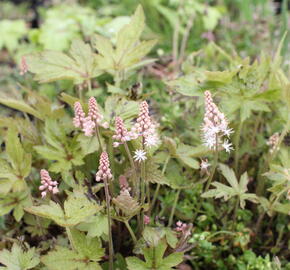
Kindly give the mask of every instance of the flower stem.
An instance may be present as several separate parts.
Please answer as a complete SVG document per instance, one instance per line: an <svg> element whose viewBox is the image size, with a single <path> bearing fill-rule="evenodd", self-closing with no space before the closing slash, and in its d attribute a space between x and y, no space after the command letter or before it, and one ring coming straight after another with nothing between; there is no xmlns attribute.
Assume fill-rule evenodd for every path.
<svg viewBox="0 0 290 270"><path fill-rule="evenodd" d="M113 245L112 237L111 224L110 207L110 200L109 187L108 180L106 179L104 179L104 186L105 190L106 204L107 212L108 224L109 242L109 270L113 270L113 258L114 254Z"/></svg>
<svg viewBox="0 0 290 270"><path fill-rule="evenodd" d="M134 243L135 245L137 243L137 239L128 221L126 221L128 220L124 221L125 225L126 225L126 227L128 230L131 236Z"/></svg>
<svg viewBox="0 0 290 270"><path fill-rule="evenodd" d="M161 186L158 182L157 187L154 194L150 209L151 212L152 210L153 209L157 199L159 193L160 187ZM162 169L162 175L164 175L169 161L170 159L170 154L165 161L164 165Z"/></svg>
<svg viewBox="0 0 290 270"><path fill-rule="evenodd" d="M104 151L103 145L102 145L100 133L98 124L97 126L96 124L96 131L99 144L102 151Z"/></svg>
<svg viewBox="0 0 290 270"><path fill-rule="evenodd" d="M209 178L208 178L206 186L204 192L207 192L210 186L217 167L218 161L218 139L216 136L216 145L215 149L213 165ZM193 217L193 221L196 218L199 212L202 205L202 198L201 198L198 203L196 209L196 211Z"/></svg>
<svg viewBox="0 0 290 270"><path fill-rule="evenodd" d="M175 212L177 204L181 190L179 189L176 194L173 204L171 211L169 220L168 225L169 228L172 225L173 219Z"/></svg>
<svg viewBox="0 0 290 270"><path fill-rule="evenodd" d="M139 199L140 194L139 187L139 183L137 175L137 173L134 161L128 146L127 142L124 142L124 146L130 162L131 167L133 171L134 177L133 183L133 187L134 193L137 199Z"/></svg>
<svg viewBox="0 0 290 270"><path fill-rule="evenodd" d="M234 222L232 223L235 224L236 223L237 213L239 206L240 201L239 197L238 197L235 205L233 219Z"/></svg>
<svg viewBox="0 0 290 270"><path fill-rule="evenodd" d="M238 170L239 158L239 147L241 134L243 123L244 122L240 120L240 121L237 132L236 131L235 142L235 166L234 164L235 168L235 171L238 176L239 174Z"/></svg>
<svg viewBox="0 0 290 270"><path fill-rule="evenodd" d="M141 164L141 205L143 206L145 202L145 167L146 169L145 165L145 161L144 160ZM141 230L142 232L144 225L143 227L144 223L143 224L144 216L144 209L142 209L141 212L141 221L140 219L141 225L140 223Z"/></svg>

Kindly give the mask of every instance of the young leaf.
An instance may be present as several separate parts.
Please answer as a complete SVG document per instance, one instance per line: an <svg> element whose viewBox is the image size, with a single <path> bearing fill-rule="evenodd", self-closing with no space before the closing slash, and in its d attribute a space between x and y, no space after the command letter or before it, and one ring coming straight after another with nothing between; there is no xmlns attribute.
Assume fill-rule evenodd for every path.
<svg viewBox="0 0 290 270"><path fill-rule="evenodd" d="M135 257L130 257L126 258L127 265L129 270L150 270L154 269L163 270L169 270L181 263L183 259L183 253L179 252L175 252L164 258L163 257L167 246L162 240L157 246L146 248L143 249L143 253L145 258L145 262Z"/></svg>
<svg viewBox="0 0 290 270"><path fill-rule="evenodd" d="M26 251L23 251L15 242L12 247L11 252L6 249L0 251L0 263L4 265L10 270L22 270L33 269L38 265L40 261L39 259L39 255L35 253L35 248L30 248Z"/></svg>

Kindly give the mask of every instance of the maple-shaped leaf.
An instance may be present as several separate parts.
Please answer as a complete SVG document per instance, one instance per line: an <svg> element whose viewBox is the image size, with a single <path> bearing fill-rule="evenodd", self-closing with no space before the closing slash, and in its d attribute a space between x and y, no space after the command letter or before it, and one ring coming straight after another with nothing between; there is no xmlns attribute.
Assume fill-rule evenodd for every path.
<svg viewBox="0 0 290 270"><path fill-rule="evenodd" d="M41 257L41 260L44 265L50 270L85 270L102 270L98 262L92 260L88 257L80 253L76 250L71 250L65 247L58 246L57 245L56 250L50 252L46 255Z"/></svg>
<svg viewBox="0 0 290 270"><path fill-rule="evenodd" d="M52 201L50 201L48 205L33 206L25 209L28 212L42 217L51 219L61 226L67 227L74 226L84 221L89 217L93 215L98 212L102 208L94 202L88 200L85 195L81 196L74 196L72 193L64 203L64 209L62 209L60 205Z"/></svg>
<svg viewBox="0 0 290 270"><path fill-rule="evenodd" d="M88 80L101 74L98 68L96 60L95 55L89 45L80 40L73 41L68 55L58 51L49 51L49 50L34 54L28 55L25 57L29 71L35 74L34 79L42 83L65 79L73 80L77 84L81 83L86 80Z"/></svg>
<svg viewBox="0 0 290 270"><path fill-rule="evenodd" d="M139 40L145 26L145 18L143 10L141 6L139 5L136 10L129 23L122 28L117 34L117 38L115 47L110 40L106 38L99 35L96 35L93 41L93 44L97 51L98 51L97 60L100 67L108 72L113 74L116 72L123 71L137 67L142 65L141 59L149 52L156 43L156 40L142 41Z"/></svg>
<svg viewBox="0 0 290 270"><path fill-rule="evenodd" d="M215 188L208 191L202 194L202 197L209 198L213 197L216 198L224 198L224 200L228 200L233 197L238 197L241 208L243 208L244 210L246 200L256 203L258 202L258 198L256 194L250 193L247 192L247 187L249 180L248 176L246 171L240 178L240 181L238 181L234 172L234 171L227 166L222 164L219 165L219 166L223 175L227 181L230 185L230 186L215 181L212 184Z"/></svg>
<svg viewBox="0 0 290 270"><path fill-rule="evenodd" d="M5 249L1 251L0 252L0 263L6 266L7 267L3 269L12 270L21 270L34 269L34 267L38 265L40 261L39 259L39 255L35 252L35 248L29 248L25 251L23 251L15 242L12 247L11 251Z"/></svg>

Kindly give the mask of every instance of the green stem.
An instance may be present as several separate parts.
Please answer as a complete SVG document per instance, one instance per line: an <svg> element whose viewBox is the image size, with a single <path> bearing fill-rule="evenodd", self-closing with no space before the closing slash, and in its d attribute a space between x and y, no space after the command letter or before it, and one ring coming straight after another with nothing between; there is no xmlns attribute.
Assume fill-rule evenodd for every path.
<svg viewBox="0 0 290 270"><path fill-rule="evenodd" d="M207 192L210 186L217 167L218 161L218 139L216 136L216 145L214 155L214 159L212 169L209 178L208 178L206 186L204 192ZM196 209L196 211L194 215L192 220L195 220L201 208L202 204L202 198L201 198L198 203Z"/></svg>
<svg viewBox="0 0 290 270"><path fill-rule="evenodd" d="M74 244L71 232L69 227L65 227L69 241L73 249L76 249Z"/></svg>
<svg viewBox="0 0 290 270"><path fill-rule="evenodd" d="M109 240L109 270L113 270L113 258L114 254L112 237L111 224L110 207L110 200L109 189L109 185L107 179L104 179L104 184L105 192L107 213L108 223L108 230L109 236L108 234Z"/></svg>
<svg viewBox="0 0 290 270"><path fill-rule="evenodd" d="M153 198L152 203L150 209L151 212L152 210L153 209L157 199L159 193L160 187L161 186L158 182ZM170 160L170 156L169 155L165 161L164 165L162 169L162 175L164 175L169 161Z"/></svg>
<svg viewBox="0 0 290 270"><path fill-rule="evenodd" d="M239 197L238 197L235 205L233 219L234 223L232 224L235 224L237 216L237 212L239 207L240 200Z"/></svg>
<svg viewBox="0 0 290 270"><path fill-rule="evenodd" d="M181 190L179 189L176 194L173 205L171 211L169 220L168 225L169 228L172 225L173 219L175 212L175 211L179 197Z"/></svg>
<svg viewBox="0 0 290 270"><path fill-rule="evenodd" d="M141 205L143 206L145 202L145 162L144 160L141 164ZM142 232L143 230L144 224L143 220L144 222L144 209L142 209L141 212L141 217L140 224L141 222L140 226Z"/></svg>
<svg viewBox="0 0 290 270"><path fill-rule="evenodd" d="M240 119L240 121L237 132L236 131L235 142L235 171L237 175L239 174L238 170L239 152L239 148L241 133L242 128L243 124L243 123Z"/></svg>
<svg viewBox="0 0 290 270"><path fill-rule="evenodd" d="M139 183L136 169L134 161L128 146L127 142L124 143L125 150L128 156L132 170L133 170L134 177L133 184L133 189L135 195L138 200L140 195L139 187Z"/></svg>
<svg viewBox="0 0 290 270"><path fill-rule="evenodd" d="M101 141L100 130L99 132L99 127L100 126L96 125L96 130L98 141L102 151L103 153L104 149Z"/></svg>
<svg viewBox="0 0 290 270"><path fill-rule="evenodd" d="M126 225L126 227L128 230L131 236L134 243L135 245L137 243L137 239L128 221L126 221L128 220L124 221L125 225Z"/></svg>
<svg viewBox="0 0 290 270"><path fill-rule="evenodd" d="M213 166L211 172L211 173L208 180L205 188L205 192L208 191L209 188L213 179L213 177L215 173L217 167L218 161L218 151L217 146L214 154L214 159Z"/></svg>
<svg viewBox="0 0 290 270"><path fill-rule="evenodd" d="M88 93L90 95L92 95L92 84L90 78L88 81L87 79Z"/></svg>

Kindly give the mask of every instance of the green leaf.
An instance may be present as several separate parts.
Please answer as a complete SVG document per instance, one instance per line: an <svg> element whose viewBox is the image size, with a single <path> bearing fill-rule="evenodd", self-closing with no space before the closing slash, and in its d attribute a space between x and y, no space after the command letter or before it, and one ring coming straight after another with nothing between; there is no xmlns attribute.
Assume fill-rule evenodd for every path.
<svg viewBox="0 0 290 270"><path fill-rule="evenodd" d="M231 169L227 166L223 164L219 164L219 166L221 170L223 175L236 192L239 192L239 184L234 172L233 169Z"/></svg>
<svg viewBox="0 0 290 270"><path fill-rule="evenodd" d="M19 40L26 34L27 34L28 29L24 20L4 20L4 19L0 21L0 50L4 48L9 49L7 50L11 52L15 50L20 44L19 45Z"/></svg>
<svg viewBox="0 0 290 270"><path fill-rule="evenodd" d="M0 263L1 263L7 267L7 269L12 270L20 270L33 269L38 265L40 261L39 259L39 255L35 253L35 248L30 248L25 251L22 250L18 245L14 243L10 252L6 249L0 251Z"/></svg>
<svg viewBox="0 0 290 270"><path fill-rule="evenodd" d="M80 254L76 251L70 250L67 248L59 246L57 246L55 251L51 251L46 255L41 257L41 261L46 265L49 270L65 270L63 269L70 270L102 270L102 269L98 263L90 261L89 259Z"/></svg>
<svg viewBox="0 0 290 270"><path fill-rule="evenodd" d="M119 31L117 35L116 50L116 55L118 59L119 59L124 56L124 55L133 45L138 41L145 26L145 18L143 10L143 8L139 5L131 19L130 24L126 25Z"/></svg>
<svg viewBox="0 0 290 270"><path fill-rule="evenodd" d="M9 160L15 172L17 177L22 180L30 174L31 168L31 154L26 154L18 137L18 135L17 131L13 128L9 128L7 136L6 145L6 150L8 157Z"/></svg>
<svg viewBox="0 0 290 270"><path fill-rule="evenodd" d="M74 83L78 84L84 81L100 75L97 65L95 57L89 45L80 40L73 41L68 55L61 52L55 51L46 51L39 53L26 56L26 59L29 71L37 75L33 78L41 83L54 81L58 80L69 79L74 81Z"/></svg>
<svg viewBox="0 0 290 270"><path fill-rule="evenodd" d="M72 193L65 202L63 211L60 205L52 201L50 201L48 205L34 206L24 209L28 212L42 217L51 219L61 226L65 227L69 227L74 226L84 221L89 217L93 215L99 211L101 207L94 203L88 200L85 195L79 196L74 196Z"/></svg>
<svg viewBox="0 0 290 270"><path fill-rule="evenodd" d="M22 112L30 114L41 120L43 120L43 118L41 114L36 110L29 105L24 102L25 101L13 99L5 97L6 98L0 98L0 103L6 106Z"/></svg>
<svg viewBox="0 0 290 270"><path fill-rule="evenodd" d="M167 246L164 241L160 241L160 243L156 246L151 247L143 249L143 253L145 258L145 262L135 257L130 257L126 258L127 265L129 270L133 270L137 269L144 270L142 269L150 270L154 269L163 270L169 270L181 263L183 259L183 253L179 252L175 252L164 258L163 257L165 252L167 248Z"/></svg>
<svg viewBox="0 0 290 270"><path fill-rule="evenodd" d="M199 162L193 157L199 157L208 151L203 147L193 147L189 145L181 144L179 145L178 146L176 152L176 158L177 158L182 162L191 168L195 169L199 169Z"/></svg>
<svg viewBox="0 0 290 270"><path fill-rule="evenodd" d="M88 237L101 237L103 234L108 235L108 220L106 215L101 214L97 214L97 215L90 217L85 221L81 223L76 228L82 231L86 231Z"/></svg>
<svg viewBox="0 0 290 270"><path fill-rule="evenodd" d="M4 195L0 195L0 216L7 214L14 209L16 209L14 216L17 221L19 221L22 217L24 213L23 213L22 209L31 205L31 200L29 196L28 195L28 191L18 191L20 192L15 192Z"/></svg>
<svg viewBox="0 0 290 270"><path fill-rule="evenodd" d="M85 236L85 234L75 229L72 228L67 230L70 235L69 239L70 238L73 246L79 254L81 254L83 257L88 258L93 261L100 261L102 257L103 255L104 257L104 250L101 246L101 242L99 238L95 237L96 238L90 238Z"/></svg>
<svg viewBox="0 0 290 270"><path fill-rule="evenodd" d="M136 257L127 257L126 259L127 265L129 270L146 270L151 269L147 267L145 262Z"/></svg>

